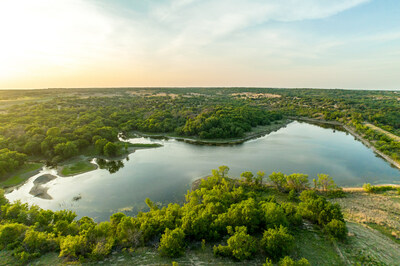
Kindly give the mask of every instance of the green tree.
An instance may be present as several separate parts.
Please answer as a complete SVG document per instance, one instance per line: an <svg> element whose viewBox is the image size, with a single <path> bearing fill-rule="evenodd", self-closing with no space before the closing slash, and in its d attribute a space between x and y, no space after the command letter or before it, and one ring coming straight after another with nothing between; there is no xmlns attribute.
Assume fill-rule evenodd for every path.
<svg viewBox="0 0 400 266"><path fill-rule="evenodd" d="M104 154L107 156L112 157L117 155L118 151L118 146L115 144L111 142L108 142L104 147Z"/></svg>
<svg viewBox="0 0 400 266"><path fill-rule="evenodd" d="M329 190L335 189L337 187L331 176L327 175L328 174L318 174L318 184L320 188L321 186L322 191L326 192Z"/></svg>
<svg viewBox="0 0 400 266"><path fill-rule="evenodd" d="M161 255L163 256L172 257L178 257L183 255L185 251L185 243L184 241L185 235L184 231L180 228L177 228L173 230L166 228L164 233L161 238L158 250L159 250Z"/></svg>
<svg viewBox="0 0 400 266"><path fill-rule="evenodd" d="M96 140L95 145L96 152L99 154L104 154L104 149L105 145L109 142L107 140L103 138L104 139L100 139Z"/></svg>
<svg viewBox="0 0 400 266"><path fill-rule="evenodd" d="M214 255L228 256L232 257L240 261L245 259L249 259L257 250L257 244L256 239L251 236L247 234L247 228L244 226L236 227L234 233L232 227L228 226L227 228L228 232L233 235L227 241L228 245L226 246L219 245L218 247L214 246Z"/></svg>
<svg viewBox="0 0 400 266"><path fill-rule="evenodd" d="M253 176L255 176L251 173L253 172L247 171L242 173L241 174L242 179L245 183L250 184L251 184L253 180Z"/></svg>
<svg viewBox="0 0 400 266"><path fill-rule="evenodd" d="M334 238L341 240L345 239L347 236L347 229L346 224L342 221L336 219L332 219L329 223L325 225L324 229L328 234Z"/></svg>
<svg viewBox="0 0 400 266"><path fill-rule="evenodd" d="M218 172L219 172L221 177L223 178L227 175L229 171L229 167L224 165L222 165L221 167L220 165Z"/></svg>
<svg viewBox="0 0 400 266"><path fill-rule="evenodd" d="M297 191L301 191L307 188L308 186L308 175L296 173L293 173L293 174L286 176L287 183L287 187L289 190L293 189Z"/></svg>
<svg viewBox="0 0 400 266"><path fill-rule="evenodd" d="M274 172L269 176L269 177L271 181L279 191L283 191L286 188L287 184L286 176L283 173L279 172L278 173Z"/></svg>
<svg viewBox="0 0 400 266"><path fill-rule="evenodd" d="M294 236L290 235L287 228L281 225L281 226L275 229L271 228L264 232L263 237L261 241L261 245L266 254L271 258L277 259L289 253L289 252L293 246L294 242Z"/></svg>

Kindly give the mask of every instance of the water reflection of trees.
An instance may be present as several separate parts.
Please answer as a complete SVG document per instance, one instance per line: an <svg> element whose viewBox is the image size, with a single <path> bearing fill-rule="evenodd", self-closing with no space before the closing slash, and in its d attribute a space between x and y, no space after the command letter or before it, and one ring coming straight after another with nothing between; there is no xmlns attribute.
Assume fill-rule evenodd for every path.
<svg viewBox="0 0 400 266"><path fill-rule="evenodd" d="M124 167L124 162L123 164L122 160L116 160L110 161L103 159L96 159L97 164L98 164L100 169L104 169L108 170L111 174L115 173Z"/></svg>

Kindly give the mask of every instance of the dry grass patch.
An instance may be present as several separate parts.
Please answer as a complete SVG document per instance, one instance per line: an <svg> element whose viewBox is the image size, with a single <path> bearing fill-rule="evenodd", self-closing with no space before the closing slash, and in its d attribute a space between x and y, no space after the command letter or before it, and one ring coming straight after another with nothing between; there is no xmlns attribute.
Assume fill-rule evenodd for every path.
<svg viewBox="0 0 400 266"><path fill-rule="evenodd" d="M395 236L400 237L400 195L398 195L396 191L389 191L382 194L375 194L367 193L360 189L352 188L354 189L345 189L347 197L334 199L330 201L339 203L345 215L345 218L351 221L364 224L371 224L369 223L380 225L385 227L392 231L392 235Z"/></svg>

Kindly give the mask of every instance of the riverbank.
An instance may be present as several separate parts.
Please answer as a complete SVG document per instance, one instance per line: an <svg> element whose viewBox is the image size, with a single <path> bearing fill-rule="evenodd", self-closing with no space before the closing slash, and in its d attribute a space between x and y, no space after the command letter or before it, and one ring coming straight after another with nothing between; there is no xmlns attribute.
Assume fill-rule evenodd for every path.
<svg viewBox="0 0 400 266"><path fill-rule="evenodd" d="M155 133L148 133L137 131L133 131L134 134L141 137L159 138L172 139L185 142L190 144L203 145L211 145L216 146L241 144L249 140L264 136L272 132L277 131L293 121L290 119L282 119L284 120L275 121L269 125L263 126L259 126L252 128L252 131L245 133L245 136L241 138L223 139L201 139L198 137L184 137L175 135L171 133L165 133L161 134Z"/></svg>
<svg viewBox="0 0 400 266"><path fill-rule="evenodd" d="M4 189L7 191L6 192L11 190L16 187L23 185L29 178L39 173L43 166L43 164L41 163L27 163L27 164L21 167L21 168L14 172L6 176L2 177L0 184L0 188Z"/></svg>
<svg viewBox="0 0 400 266"><path fill-rule="evenodd" d="M345 129L357 139L359 140L365 145L372 150L381 157L394 166L400 170L400 163L394 160L389 156L380 151L374 147L374 145L357 133L356 133L354 129L347 125L343 125L344 130Z"/></svg>

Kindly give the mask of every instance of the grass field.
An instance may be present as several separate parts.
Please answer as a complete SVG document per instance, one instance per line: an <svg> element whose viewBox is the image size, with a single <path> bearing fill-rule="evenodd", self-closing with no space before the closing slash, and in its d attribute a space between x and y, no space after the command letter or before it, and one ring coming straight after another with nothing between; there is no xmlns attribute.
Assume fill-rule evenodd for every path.
<svg viewBox="0 0 400 266"><path fill-rule="evenodd" d="M43 164L39 163L27 163L22 167L18 170L9 175L8 177L6 176L1 179L0 180L5 180L0 182L0 186L1 188L5 188L15 186L20 184L24 182L31 177L34 173L34 172L39 170L42 168Z"/></svg>
<svg viewBox="0 0 400 266"><path fill-rule="evenodd" d="M69 176L94 170L98 167L88 161L79 161L73 163L61 166L61 172L60 170L61 175L65 176Z"/></svg>

